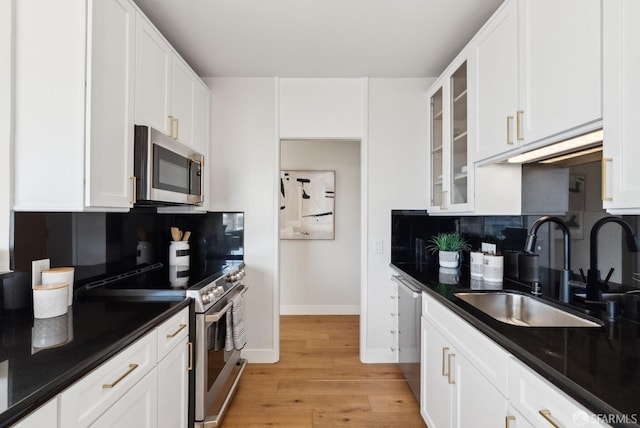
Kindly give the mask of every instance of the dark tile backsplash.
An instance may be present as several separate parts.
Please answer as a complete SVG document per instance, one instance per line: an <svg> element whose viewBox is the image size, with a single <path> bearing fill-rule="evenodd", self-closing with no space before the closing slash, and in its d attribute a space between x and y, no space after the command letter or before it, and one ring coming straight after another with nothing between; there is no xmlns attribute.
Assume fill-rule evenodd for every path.
<svg viewBox="0 0 640 428"><path fill-rule="evenodd" d="M75 266L75 286L91 278L125 272L134 268L141 263L138 252L140 242L148 248L144 254L150 257L144 261L168 264L168 249L171 239L170 228L174 226L190 231L190 269L195 272L208 261L233 259L242 261L244 253L244 213L228 213L214 212L194 214L178 214L158 213L153 209L134 209L127 213L99 213L13 212L13 245L11 253L11 262L14 273L3 277L3 308L21 307L26 304L30 305L31 260L50 258L51 267L66 266ZM26 289L27 296L21 296Z"/></svg>
<svg viewBox="0 0 640 428"><path fill-rule="evenodd" d="M437 263L437 254L430 254L424 249L430 238L440 232L458 231L465 237L474 249L479 249L482 241L497 243L498 253L512 250L523 251L527 234L531 224L540 216L429 216L425 210L393 210L391 224L391 262L395 264L410 263ZM640 253L629 253L624 245L610 245L610 241L621 233L620 229L613 226L609 229L601 232L599 243L603 245L599 253L609 252L620 256L615 257L618 261L616 282L632 286L640 286L634 273L639 271ZM539 248L535 249L540 256L540 266L555 269L563 268L557 261L561 260L562 242L561 236L545 224L538 232ZM589 229L585 228L580 237L571 239L572 271L577 275L580 269L587 273L590 240ZM635 231L637 236L640 228L640 216L622 216ZM605 275L610 267L601 263L600 269ZM466 254L464 263L469 263ZM608 215L603 212L600 217Z"/></svg>

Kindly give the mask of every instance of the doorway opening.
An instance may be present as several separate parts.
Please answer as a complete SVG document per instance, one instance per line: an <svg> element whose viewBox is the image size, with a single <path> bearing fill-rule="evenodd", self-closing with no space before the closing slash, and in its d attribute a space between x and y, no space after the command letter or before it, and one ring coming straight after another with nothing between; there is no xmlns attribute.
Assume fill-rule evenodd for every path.
<svg viewBox="0 0 640 428"><path fill-rule="evenodd" d="M291 234L284 234L279 246L279 294L281 315L360 315L361 294L361 140L319 140L280 140L280 171L334 171L334 176L333 233L332 238L314 239L312 235L303 235L291 240ZM315 204L319 212L314 212L313 197L310 183L302 179L287 183L286 191L294 194L280 195L282 202L279 206L280 228L289 228L290 233L296 219L282 217L284 195L291 204L294 196L300 199L299 204L305 204L305 214L308 218L328 217L326 206Z"/></svg>

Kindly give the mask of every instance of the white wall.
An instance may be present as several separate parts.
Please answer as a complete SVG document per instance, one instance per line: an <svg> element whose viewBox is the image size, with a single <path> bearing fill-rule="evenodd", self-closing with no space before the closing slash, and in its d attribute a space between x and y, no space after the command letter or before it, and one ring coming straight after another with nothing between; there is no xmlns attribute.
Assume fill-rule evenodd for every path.
<svg viewBox="0 0 640 428"><path fill-rule="evenodd" d="M395 323L391 314L393 289L390 279L392 272L390 268L391 209L425 209L427 205L427 166L428 162L427 125L427 107L424 94L434 79L370 79L368 111L369 118L368 139L368 203L367 207L368 225L368 260L367 273L368 281L363 292L363 302L362 315L365 319L361 333L361 359L365 362L395 362L397 357L391 349L395 344L395 338L391 332ZM379 254L375 252L376 241L382 241L383 251Z"/></svg>
<svg viewBox="0 0 640 428"><path fill-rule="evenodd" d="M279 80L279 122L280 126L279 133L281 139L310 138L338 138L359 140L363 135L364 129L364 96L366 89L366 79L352 78L288 78Z"/></svg>
<svg viewBox="0 0 640 428"><path fill-rule="evenodd" d="M279 288L277 218L279 163L280 112L279 99L281 80L265 78L211 78L204 81L212 90L212 210L241 210L246 212L245 258L247 265L247 283L251 288L247 296L247 318L248 344L243 353L251 362L277 361L279 352ZM360 110L353 103L348 103L352 124L358 117L353 112L359 110L362 114L362 134L352 138L361 140L361 190L365 203L363 215L365 233L360 243L365 245L360 255L365 264L360 274L364 283L361 288L361 359L365 362L394 362L397 356L390 350L395 340L389 331L392 321L388 311L393 290L390 280L390 213L393 208L424 209L427 203L427 181L426 168L428 156L426 136L427 116L424 93L434 79L362 79L360 84L363 105ZM324 138L348 138L348 135L336 135L338 127L322 134ZM379 254L374 252L375 241L383 241L383 251ZM294 138L313 138L313 135L290 135ZM341 115L342 109L336 104L334 115ZM327 96L333 96L336 91L327 91ZM295 133L306 133L302 128Z"/></svg>
<svg viewBox="0 0 640 428"><path fill-rule="evenodd" d="M0 271L9 270L9 242L12 175L12 152L11 143L13 135L13 122L12 118L13 104L12 78L13 60L13 0L0 1Z"/></svg>
<svg viewBox="0 0 640 428"><path fill-rule="evenodd" d="M277 196L276 186L278 178L277 163L279 154L276 127L276 107L274 78L214 78L203 80L211 88L212 100L212 120L211 181L211 211L241 210L245 212L245 258L247 275L245 281L249 288L245 308L248 345L242 353L248 360L254 362L274 362L278 360L278 311L277 268L278 238L275 233L277 226L277 212L274 202Z"/></svg>
<svg viewBox="0 0 640 428"><path fill-rule="evenodd" d="M360 141L328 140L285 140L281 142L280 161L280 170L335 170L336 187L335 202L335 240L281 240L280 245L280 296L281 314L360 314L360 199Z"/></svg>

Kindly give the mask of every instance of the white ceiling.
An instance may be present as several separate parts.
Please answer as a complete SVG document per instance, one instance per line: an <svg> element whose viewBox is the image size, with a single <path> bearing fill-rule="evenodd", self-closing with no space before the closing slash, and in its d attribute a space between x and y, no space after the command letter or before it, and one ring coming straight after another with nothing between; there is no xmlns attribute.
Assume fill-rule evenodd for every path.
<svg viewBox="0 0 640 428"><path fill-rule="evenodd" d="M465 44L504 0L141 0L134 0L201 77L251 77L274 76L289 77L437 77Z"/></svg>

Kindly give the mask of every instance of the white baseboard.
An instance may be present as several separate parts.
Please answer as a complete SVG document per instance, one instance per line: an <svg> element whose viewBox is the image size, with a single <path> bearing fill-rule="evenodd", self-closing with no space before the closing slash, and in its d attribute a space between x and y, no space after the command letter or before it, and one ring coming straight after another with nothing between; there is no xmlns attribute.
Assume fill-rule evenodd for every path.
<svg viewBox="0 0 640 428"><path fill-rule="evenodd" d="M246 348L241 351L241 357L246 359L250 363L275 363L279 361L279 357L274 349L246 349Z"/></svg>
<svg viewBox="0 0 640 428"><path fill-rule="evenodd" d="M360 305L280 305L280 315L360 315Z"/></svg>

